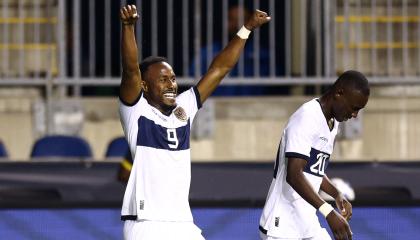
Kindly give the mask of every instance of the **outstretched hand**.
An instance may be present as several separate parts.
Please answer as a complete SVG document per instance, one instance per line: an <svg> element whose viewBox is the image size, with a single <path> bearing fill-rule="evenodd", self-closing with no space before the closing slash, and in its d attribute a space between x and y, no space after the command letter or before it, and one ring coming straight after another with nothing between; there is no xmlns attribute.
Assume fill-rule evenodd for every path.
<svg viewBox="0 0 420 240"><path fill-rule="evenodd" d="M139 18L139 14L138 16L137 10L135 5L128 5L120 9L120 18L123 24L126 25L133 25Z"/></svg>
<svg viewBox="0 0 420 240"><path fill-rule="evenodd" d="M249 30L251 31L257 28L271 20L271 16L270 18L267 13L256 9L252 15L247 21L244 26Z"/></svg>

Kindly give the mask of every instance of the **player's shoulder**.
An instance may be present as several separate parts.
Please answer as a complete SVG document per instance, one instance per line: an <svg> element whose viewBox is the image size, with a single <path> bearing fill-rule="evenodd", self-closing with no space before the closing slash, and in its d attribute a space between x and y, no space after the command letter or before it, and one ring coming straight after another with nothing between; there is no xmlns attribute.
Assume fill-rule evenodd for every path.
<svg viewBox="0 0 420 240"><path fill-rule="evenodd" d="M154 108L149 104L146 98L142 95L139 100L135 105L131 106L124 105L124 104L120 102L120 116L121 116L123 120L123 124L131 124L135 122L141 117L145 117L149 119L154 119L153 115L156 115Z"/></svg>
<svg viewBox="0 0 420 240"><path fill-rule="evenodd" d="M310 132L314 131L318 129L319 121L319 109L317 111L316 105L317 103L315 99L310 101L309 101L300 106L292 115L289 119L287 125L286 129L291 130L305 131Z"/></svg>
<svg viewBox="0 0 420 240"><path fill-rule="evenodd" d="M135 108L144 107L148 105L148 103L145 97L143 92L141 92L137 100L130 104L127 103L120 98L122 97L119 97L119 104L120 108L132 109Z"/></svg>
<svg viewBox="0 0 420 240"><path fill-rule="evenodd" d="M189 88L184 91L177 96L177 101L180 100L186 99L191 96L194 96L195 92L194 94L194 87L190 87L192 88Z"/></svg>
<svg viewBox="0 0 420 240"><path fill-rule="evenodd" d="M197 104L197 109L201 108L201 106L200 95L197 88L195 87L191 87L183 92L177 96L176 100L178 105L185 106L189 106L192 104Z"/></svg>
<svg viewBox="0 0 420 240"><path fill-rule="evenodd" d="M318 103L317 99L313 99L307 102L306 102L300 106L292 116L292 119L297 120L305 119L306 120L312 121L316 118L318 117L320 109L319 103Z"/></svg>

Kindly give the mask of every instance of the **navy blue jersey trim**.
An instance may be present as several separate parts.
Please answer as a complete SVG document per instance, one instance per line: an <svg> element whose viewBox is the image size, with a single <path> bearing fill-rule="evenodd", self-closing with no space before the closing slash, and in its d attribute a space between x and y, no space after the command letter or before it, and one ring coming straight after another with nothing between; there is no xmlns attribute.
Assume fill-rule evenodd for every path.
<svg viewBox="0 0 420 240"><path fill-rule="evenodd" d="M310 157L308 163L303 170L305 172L309 174L311 174L315 176L322 177L324 176L329 163L330 154L320 151L314 148L311 148Z"/></svg>
<svg viewBox="0 0 420 240"><path fill-rule="evenodd" d="M280 145L279 145L276 157L274 172L274 179L276 179L278 171L279 163L280 158L279 160L279 154L281 142Z"/></svg>
<svg viewBox="0 0 420 240"><path fill-rule="evenodd" d="M186 125L175 128L170 129L157 124L153 121L141 115L138 121L138 127L137 146L142 146L149 147L157 149L163 149L173 151L186 150L190 148L190 119L187 120Z"/></svg>
<svg viewBox="0 0 420 240"><path fill-rule="evenodd" d="M140 92L139 95L136 100L132 103L128 103L124 101L121 97L121 95L119 95L119 100L126 106L132 107L133 106L137 104L141 97L143 93L144 92Z"/></svg>
<svg viewBox="0 0 420 240"><path fill-rule="evenodd" d="M307 156L299 153L293 152L286 152L285 155L287 158L300 158L305 160L308 161L310 160L310 157Z"/></svg>
<svg viewBox="0 0 420 240"><path fill-rule="evenodd" d="M196 86L193 87L193 88L195 95L197 104L197 108L200 109L202 107L201 98L200 94Z"/></svg>
<svg viewBox="0 0 420 240"><path fill-rule="evenodd" d="M137 215L122 215L121 218L122 221L131 220L137 220Z"/></svg>
<svg viewBox="0 0 420 240"><path fill-rule="evenodd" d="M261 226L259 226L259 228L260 232L266 235L267 235L267 233L268 231Z"/></svg>

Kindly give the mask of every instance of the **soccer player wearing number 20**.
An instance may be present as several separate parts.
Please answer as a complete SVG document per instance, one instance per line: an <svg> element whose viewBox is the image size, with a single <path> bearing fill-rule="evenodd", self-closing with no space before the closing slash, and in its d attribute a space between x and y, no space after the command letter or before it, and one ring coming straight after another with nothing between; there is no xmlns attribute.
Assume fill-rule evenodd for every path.
<svg viewBox="0 0 420 240"><path fill-rule="evenodd" d="M359 71L345 71L336 81L330 89L321 97L310 101L302 105L290 118L283 132L276 159L274 170L274 175L260 221L259 227L261 239L266 240L282 239L299 240L327 240L331 238L325 229L321 227L316 214L317 209L324 215L333 234L335 239L343 240L352 239L352 233L348 222L352 214L352 208L350 204L330 181L325 173L333 150L334 140L337 133L338 123L352 118L356 118L359 111L367 104L370 92L368 81ZM321 198L318 193L320 189L332 196L335 200L339 213Z"/></svg>

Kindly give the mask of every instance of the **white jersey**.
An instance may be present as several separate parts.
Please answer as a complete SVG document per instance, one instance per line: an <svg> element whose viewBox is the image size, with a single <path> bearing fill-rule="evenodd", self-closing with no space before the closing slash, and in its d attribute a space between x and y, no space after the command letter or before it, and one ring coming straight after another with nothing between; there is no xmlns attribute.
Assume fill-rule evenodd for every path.
<svg viewBox="0 0 420 240"><path fill-rule="evenodd" d="M337 133L338 126L338 122L334 119L334 128L330 130L317 98L313 99L300 107L290 118L283 132L275 164L274 175L260 221L260 230L270 236L284 238L308 238L314 236L319 231L320 225L316 213L316 209L302 198L286 181L287 169L287 157L295 157L307 160L307 164L304 170L304 175L316 193L319 191L323 176L328 165L330 156L333 150L334 140Z"/></svg>
<svg viewBox="0 0 420 240"><path fill-rule="evenodd" d="M200 98L197 88L193 87L176 97L177 106L168 117L150 105L142 95L134 105L129 106L120 101L120 116L124 132L134 159L132 170L125 192L121 214L121 220L144 220L167 221L189 221L193 220L188 200L191 175L190 140L190 129L196 113L201 106Z"/></svg>

